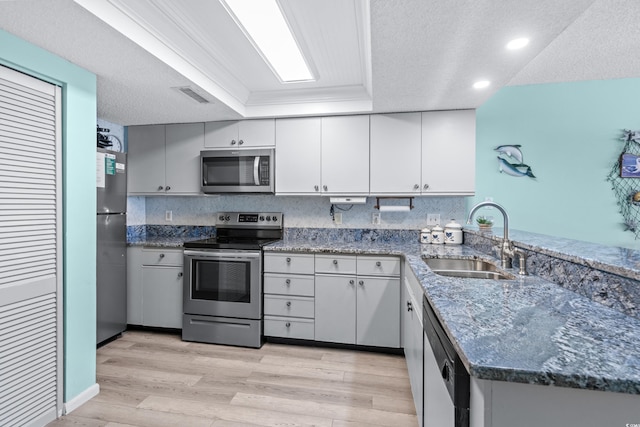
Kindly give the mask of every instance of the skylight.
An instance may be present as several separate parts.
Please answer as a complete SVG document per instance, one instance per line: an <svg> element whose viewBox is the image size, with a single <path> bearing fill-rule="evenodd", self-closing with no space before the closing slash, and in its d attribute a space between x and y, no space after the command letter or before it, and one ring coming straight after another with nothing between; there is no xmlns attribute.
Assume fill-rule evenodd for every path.
<svg viewBox="0 0 640 427"><path fill-rule="evenodd" d="M282 82L290 82L313 81L315 77L309 68L286 20L281 10L277 0L219 0L246 35L263 58Z"/></svg>

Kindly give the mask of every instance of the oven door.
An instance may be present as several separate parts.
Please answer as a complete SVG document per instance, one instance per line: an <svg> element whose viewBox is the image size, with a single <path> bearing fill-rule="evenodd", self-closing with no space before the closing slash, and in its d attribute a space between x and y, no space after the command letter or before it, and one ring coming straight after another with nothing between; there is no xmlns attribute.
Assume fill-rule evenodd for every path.
<svg viewBox="0 0 640 427"><path fill-rule="evenodd" d="M262 319L261 256L261 251L215 250L184 250L184 257L184 313L188 314L249 319Z"/></svg>

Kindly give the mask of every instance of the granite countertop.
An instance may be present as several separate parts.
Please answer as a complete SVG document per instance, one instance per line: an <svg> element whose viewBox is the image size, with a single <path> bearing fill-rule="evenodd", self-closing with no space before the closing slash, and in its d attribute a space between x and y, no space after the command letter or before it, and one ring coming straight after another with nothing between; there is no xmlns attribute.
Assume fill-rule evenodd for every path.
<svg viewBox="0 0 640 427"><path fill-rule="evenodd" d="M127 245L130 246L156 247L161 248L182 248L184 243L188 241L197 240L202 239L202 237L189 237L179 236L172 237L163 236L159 237L129 237L127 241Z"/></svg>
<svg viewBox="0 0 640 427"><path fill-rule="evenodd" d="M427 297L471 375L480 379L548 385L634 394L640 394L640 353L637 346L640 341L640 320L611 309L536 276L519 277L513 280L464 279L435 275L422 260L422 256L435 257L476 257L495 262L499 266L499 261L466 246L426 245L399 242L379 243L368 241L346 243L291 238L266 246L264 251L282 251L324 253L380 254L403 256L421 283ZM523 236L513 235L515 241Z"/></svg>

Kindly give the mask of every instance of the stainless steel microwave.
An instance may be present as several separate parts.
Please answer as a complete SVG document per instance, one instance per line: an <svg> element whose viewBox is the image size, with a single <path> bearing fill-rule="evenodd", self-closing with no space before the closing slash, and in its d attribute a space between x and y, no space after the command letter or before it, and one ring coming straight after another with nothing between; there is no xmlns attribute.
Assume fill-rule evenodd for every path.
<svg viewBox="0 0 640 427"><path fill-rule="evenodd" d="M274 173L275 149L236 149L234 150L213 150L201 151L201 186L203 193L215 194L232 193L274 193Z"/></svg>

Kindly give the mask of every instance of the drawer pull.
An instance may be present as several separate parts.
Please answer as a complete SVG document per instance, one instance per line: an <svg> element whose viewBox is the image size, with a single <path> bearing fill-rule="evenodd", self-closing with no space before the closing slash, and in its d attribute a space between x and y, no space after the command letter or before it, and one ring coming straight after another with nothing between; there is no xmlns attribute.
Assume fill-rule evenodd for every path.
<svg viewBox="0 0 640 427"><path fill-rule="evenodd" d="M179 272L178 275L179 278L183 277L183 272Z"/></svg>
<svg viewBox="0 0 640 427"><path fill-rule="evenodd" d="M290 263L291 262L291 258L289 257L287 257L286 260L287 263Z"/></svg>
<svg viewBox="0 0 640 427"><path fill-rule="evenodd" d="M381 267L381 262L379 261L377 261L375 265L377 266L375 267Z"/></svg>
<svg viewBox="0 0 640 427"><path fill-rule="evenodd" d="M360 280L359 283L360 286L363 286L364 285L364 281L362 280Z"/></svg>
<svg viewBox="0 0 640 427"><path fill-rule="evenodd" d="M337 265L338 263L338 261L334 259L333 262L334 265Z"/></svg>
<svg viewBox="0 0 640 427"><path fill-rule="evenodd" d="M291 323L290 322L286 322L285 325L288 329L291 325Z"/></svg>
<svg viewBox="0 0 640 427"><path fill-rule="evenodd" d="M166 254L163 253L159 254L159 258L161 258L161 259L165 257L165 255Z"/></svg>
<svg viewBox="0 0 640 427"><path fill-rule="evenodd" d="M354 285L355 281L353 279L349 281L350 286L351 285Z"/></svg>
<svg viewBox="0 0 640 427"><path fill-rule="evenodd" d="M287 286L289 286L291 282L291 281L290 279L286 279L285 282Z"/></svg>
<svg viewBox="0 0 640 427"><path fill-rule="evenodd" d="M287 301L286 304L287 307L291 307L291 301Z"/></svg>

